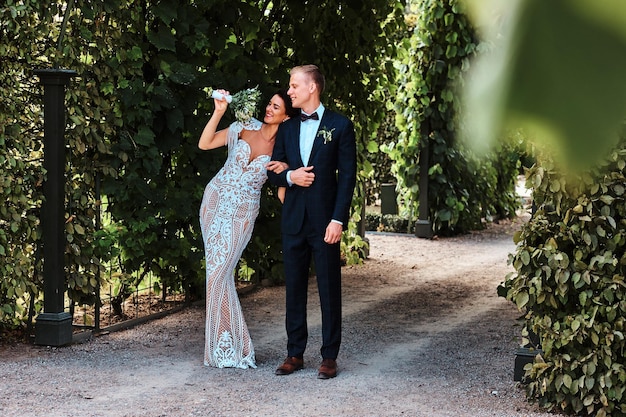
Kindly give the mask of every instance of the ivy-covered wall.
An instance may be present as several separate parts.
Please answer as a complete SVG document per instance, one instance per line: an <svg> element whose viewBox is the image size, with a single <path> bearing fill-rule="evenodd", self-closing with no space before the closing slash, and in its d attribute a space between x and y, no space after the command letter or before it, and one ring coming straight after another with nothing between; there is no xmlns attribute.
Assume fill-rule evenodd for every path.
<svg viewBox="0 0 626 417"><path fill-rule="evenodd" d="M205 87L222 87L235 91L258 85L267 100L277 88L286 86L290 67L306 63L317 63L328 78L323 103L349 116L356 125L360 182L355 193L352 220L341 244L347 262L358 262L366 250L357 230L368 189L392 178L398 182L406 210L416 213L420 139L431 142L431 215L438 232L452 234L479 227L485 218L509 215L515 204L513 185L516 163L508 149L486 164L473 157L469 151L457 147L455 130L456 99L450 83L462 77L464 67L477 46L473 31L458 1L417 0L419 21L412 33L407 29L405 0L325 1L321 8L315 2L220 0L208 2L168 0L38 1L6 0L0 8L0 82L0 191L6 202L0 209L0 325L19 325L41 309L41 241L39 219L45 173L42 167L42 89L32 70L55 67L75 70L78 75L67 87L66 178L66 276L71 303L94 303L99 277L113 277L120 298L144 275L156 274L162 291L182 290L189 299L203 296L204 280L198 210L204 186L224 162L225 151L200 152L196 141L212 110L212 101L206 98ZM251 279L282 280L278 214L280 206L269 184L264 194L254 236L244 255L245 265L255 272ZM389 159L371 156L397 139L391 155L396 166L389 171ZM429 135L421 136L422 126L429 126Z"/></svg>
<svg viewBox="0 0 626 417"><path fill-rule="evenodd" d="M486 155L478 155L462 140L464 125L460 115L461 105L460 90L475 57L481 48L476 32L466 13L464 1L459 0L416 0L411 2L413 32L403 40L397 63L400 87L395 101L396 123L399 133L398 137L384 144L382 148L393 161L392 170L398 181L399 200L403 212L410 218L416 219L419 211L419 197L422 192L428 192L428 215L434 234L451 235L481 228L485 220L514 216L519 204L515 191L515 181L524 147L517 141L503 140L501 145ZM421 163L427 163L428 190L420 189Z"/></svg>
<svg viewBox="0 0 626 417"><path fill-rule="evenodd" d="M204 186L225 160L225 152L199 152L196 141L212 110L212 100L207 99L204 87L223 87L233 91L258 85L267 100L277 88L286 86L290 67L315 62L328 77L323 103L348 115L356 124L360 160L365 160L369 141L385 113L383 93L394 74L389 58L396 46L386 40L404 27L402 1L378 0L360 2L326 1L324 7L298 1L243 1L219 0L208 2L168 0L40 1L6 1L0 7L0 76L3 87L0 92L0 191L6 202L0 210L0 324L5 325L22 324L28 311L32 314L40 309L41 272L39 217L45 173L42 167L42 89L32 70L55 67L75 70L79 74L67 87L66 262L68 293L74 302L93 302L100 270L115 266L120 291L148 272L157 275L164 289L184 290L189 297L202 296L204 284L203 254L197 213ZM268 185L254 238L243 256L257 276L280 280L278 204ZM347 254L360 245L356 231L363 189L355 197L354 220L343 242ZM101 230L96 227L99 212L103 213ZM100 184L101 199L95 194Z"/></svg>

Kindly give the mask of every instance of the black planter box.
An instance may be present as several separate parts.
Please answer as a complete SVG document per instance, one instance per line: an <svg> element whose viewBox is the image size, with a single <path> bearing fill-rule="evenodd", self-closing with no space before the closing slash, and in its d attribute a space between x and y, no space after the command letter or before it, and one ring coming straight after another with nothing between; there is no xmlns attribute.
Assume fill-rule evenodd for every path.
<svg viewBox="0 0 626 417"><path fill-rule="evenodd" d="M516 352L514 371L514 381L519 381L523 382L524 374L524 366L529 363L533 363L535 356L542 353L541 349L522 347L520 347Z"/></svg>

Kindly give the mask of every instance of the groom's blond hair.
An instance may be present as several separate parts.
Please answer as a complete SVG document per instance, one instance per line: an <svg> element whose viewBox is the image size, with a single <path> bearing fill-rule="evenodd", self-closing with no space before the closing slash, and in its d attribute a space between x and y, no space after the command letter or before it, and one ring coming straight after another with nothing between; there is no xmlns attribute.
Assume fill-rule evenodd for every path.
<svg viewBox="0 0 626 417"><path fill-rule="evenodd" d="M325 79L323 75L317 66L312 64L304 65L293 67L290 72L290 76L297 72L301 72L309 76L310 78L316 85L320 95L320 97L323 92L325 87Z"/></svg>

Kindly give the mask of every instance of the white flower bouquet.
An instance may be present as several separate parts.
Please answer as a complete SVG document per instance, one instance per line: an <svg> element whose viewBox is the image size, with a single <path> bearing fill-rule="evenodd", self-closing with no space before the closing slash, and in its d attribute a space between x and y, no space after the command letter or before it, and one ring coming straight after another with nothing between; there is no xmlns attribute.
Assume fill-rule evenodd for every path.
<svg viewBox="0 0 626 417"><path fill-rule="evenodd" d="M211 88L208 89L208 95L213 98L222 99L226 99L233 111L236 120L242 123L246 123L253 117L258 105L261 95L260 91L258 90L258 86L240 91L231 96L232 95L225 96Z"/></svg>

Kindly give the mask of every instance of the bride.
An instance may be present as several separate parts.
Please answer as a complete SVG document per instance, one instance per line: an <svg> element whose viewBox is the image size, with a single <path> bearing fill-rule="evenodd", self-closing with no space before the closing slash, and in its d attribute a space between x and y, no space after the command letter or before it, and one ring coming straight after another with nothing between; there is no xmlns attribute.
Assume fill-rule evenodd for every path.
<svg viewBox="0 0 626 417"><path fill-rule="evenodd" d="M217 131L217 127L228 106L228 91L218 90L224 97L214 99L215 111L205 126L198 143L199 148L205 150L228 146L228 156L224 166L206 186L199 214L205 251L206 273L206 317L204 365L221 368L228 367L242 368L256 367L254 349L237 294L234 277L234 271L241 256L252 235L254 224L259 212L261 189L267 178L266 164L270 161L278 128L281 123L299 112L291 107L291 100L284 91L276 92L266 106L263 122L253 119L245 122L235 121L229 128ZM274 168L275 173L284 170L287 166Z"/></svg>

